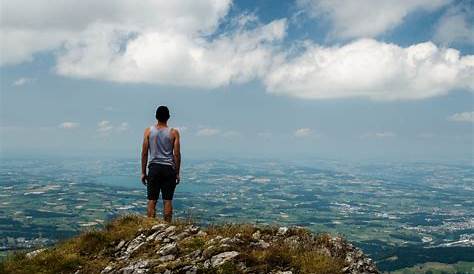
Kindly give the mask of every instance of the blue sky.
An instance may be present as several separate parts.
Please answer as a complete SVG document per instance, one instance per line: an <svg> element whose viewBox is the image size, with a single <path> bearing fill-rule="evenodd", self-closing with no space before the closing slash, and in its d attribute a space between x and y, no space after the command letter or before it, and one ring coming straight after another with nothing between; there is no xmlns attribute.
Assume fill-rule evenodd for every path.
<svg viewBox="0 0 474 274"><path fill-rule="evenodd" d="M473 7L471 1L428 0L406 1L332 1L314 0L290 1L195 1L192 7L185 1L145 1L139 6L133 1L48 1L48 3L2 0L0 75L1 79L0 142L2 156L138 157L143 130L154 122L154 111L159 104L169 105L172 117L169 124L181 129L184 157L201 158L263 157L284 159L317 158L457 161L473 159L474 88Z"/></svg>

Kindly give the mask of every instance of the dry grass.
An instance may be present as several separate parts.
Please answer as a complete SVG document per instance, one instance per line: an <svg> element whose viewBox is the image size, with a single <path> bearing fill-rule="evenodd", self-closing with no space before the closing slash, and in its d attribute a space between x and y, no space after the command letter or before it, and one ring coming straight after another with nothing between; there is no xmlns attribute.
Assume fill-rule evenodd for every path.
<svg viewBox="0 0 474 274"><path fill-rule="evenodd" d="M190 237L180 242L180 253L184 255L198 249L204 250L208 245L207 241L217 236L233 238L237 233L242 242L233 243L231 249L239 252L238 261L244 262L254 273L265 273L275 269L292 269L294 273L304 273L329 274L340 273L344 265L343 260L326 256L320 253L320 247L330 245L330 235L322 234L314 237L312 233L305 229L291 228L284 237L280 237L268 248L258 248L251 246L249 242L255 242L251 236L259 229L262 239L268 239L274 236L278 230L276 226L257 227L246 224L226 224L217 226L210 226L204 229L208 235ZM73 273L78 269L82 269L81 273L99 273L108 263L115 250L114 249L120 240L130 240L137 236L142 231L150 228L160 221L134 215L127 215L111 221L101 230L94 230L86 231L74 238L64 241L32 258L27 258L24 252L11 254L7 259L0 263L0 273L37 273L41 274L64 273ZM241 273L236 262L229 262L218 269L207 269L202 273ZM178 221L172 223L180 230L193 223L189 220ZM134 255L141 257L155 256L155 251L146 249ZM293 237L299 239L296 246L287 240ZM222 252L216 248L215 252Z"/></svg>
<svg viewBox="0 0 474 274"><path fill-rule="evenodd" d="M17 274L29 273L47 274L74 273L80 266L85 273L98 273L107 265L107 260L97 255L113 252L113 248L121 239L130 240L136 235L138 230L148 228L158 221L134 215L127 215L116 219L107 224L103 230L94 230L86 231L77 237L61 242L32 258L27 258L25 252L17 252L9 255L4 261L0 263L0 273L19 273Z"/></svg>

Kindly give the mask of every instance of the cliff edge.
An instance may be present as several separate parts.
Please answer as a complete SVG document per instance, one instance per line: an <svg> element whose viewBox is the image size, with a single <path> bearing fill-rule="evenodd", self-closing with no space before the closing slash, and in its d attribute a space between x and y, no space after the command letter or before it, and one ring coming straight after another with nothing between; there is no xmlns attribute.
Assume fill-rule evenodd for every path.
<svg viewBox="0 0 474 274"><path fill-rule="evenodd" d="M160 221L133 215L121 217L112 221L101 230L87 231L76 237L59 243L53 247L22 253L13 254L0 264L0 273L71 273L80 274L84 273L119 274L160 273L271 273L275 274L316 273L379 273L374 263L359 249L340 237L333 237L328 234L314 234L304 228L290 227L257 226L245 224L231 224L211 226L201 228L191 223L178 221L171 224L161 223Z"/></svg>

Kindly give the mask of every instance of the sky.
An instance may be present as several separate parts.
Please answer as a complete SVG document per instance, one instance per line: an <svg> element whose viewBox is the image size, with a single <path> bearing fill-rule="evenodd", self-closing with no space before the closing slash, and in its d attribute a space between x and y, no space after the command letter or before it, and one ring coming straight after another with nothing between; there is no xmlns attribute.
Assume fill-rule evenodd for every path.
<svg viewBox="0 0 474 274"><path fill-rule="evenodd" d="M0 0L0 137L1 157L138 157L144 129L154 123L154 113L158 105L167 105L171 112L170 126L180 128L183 158L269 158L286 160L316 158L361 160L376 159L388 160L473 161L474 149L474 5L473 1L439 0L334 0L258 1L206 0L197 1L125 0L35 0Z"/></svg>

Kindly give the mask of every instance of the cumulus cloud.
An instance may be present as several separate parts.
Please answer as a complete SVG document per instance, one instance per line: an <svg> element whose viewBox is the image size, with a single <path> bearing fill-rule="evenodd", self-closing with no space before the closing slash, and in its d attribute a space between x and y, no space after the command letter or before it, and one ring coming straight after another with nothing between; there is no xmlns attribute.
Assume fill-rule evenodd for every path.
<svg viewBox="0 0 474 274"><path fill-rule="evenodd" d="M474 123L474 111L470 112L468 112L456 113L448 117L449 122L450 121L457 122L461 122Z"/></svg>
<svg viewBox="0 0 474 274"><path fill-rule="evenodd" d="M221 130L214 128L201 128L203 129L199 129L196 134L198 136L205 136L205 137L218 135L221 131Z"/></svg>
<svg viewBox="0 0 474 274"><path fill-rule="evenodd" d="M472 7L472 3L469 4L462 2L461 3L448 9L438 22L434 37L435 41L443 44L448 45L455 43L474 44L474 10Z"/></svg>
<svg viewBox="0 0 474 274"><path fill-rule="evenodd" d="M58 127L64 129L74 129L79 127L80 125L79 123L75 122L64 122L60 124L59 123Z"/></svg>
<svg viewBox="0 0 474 274"><path fill-rule="evenodd" d="M121 133L129 130L129 124L126 122L122 122L117 125L115 125L109 121L107 120L103 120L97 123L97 132L102 136L107 136L111 134L112 132Z"/></svg>
<svg viewBox="0 0 474 274"><path fill-rule="evenodd" d="M3 40L0 44L0 64L11 65L33 60L35 55L47 50L55 54L55 72L68 77L97 79L117 82L144 83L209 89L261 79L269 93L308 99L359 97L377 100L400 100L421 99L445 94L454 89L474 89L473 77L474 55L461 56L455 49L438 47L430 42L404 47L368 39L363 39L331 47L321 46L309 41L295 51L293 46L283 43L287 29L287 19L275 20L263 25L254 14L228 15L233 0L172 1L158 0L142 0L138 6L134 0L85 0L81 1L65 0L1 0L0 34ZM451 0L374 1L312 0L300 0L298 4L313 16L329 18L333 26L333 35L346 38L365 36L375 36L400 24L406 15L416 10L434 10L443 6Z"/></svg>
<svg viewBox="0 0 474 274"><path fill-rule="evenodd" d="M12 86L22 86L27 84L32 83L37 79L34 78L22 77L20 78L19 78L12 83Z"/></svg>
<svg viewBox="0 0 474 274"><path fill-rule="evenodd" d="M195 1L142 0L139 5L133 0L104 0L100 1L90 0L75 1L71 0L39 0L35 1L21 0L10 1L2 0L0 5L2 14L0 32L2 39L1 48L3 64L13 64L31 60L34 54L45 50L56 49L64 43L74 42L79 37L84 42L90 42L98 37L90 36L95 25L109 26L108 30L99 31L98 36L110 37L110 32L118 32L139 35L143 32L149 32L156 28L165 32L181 33L191 35L199 33L205 34L212 33L218 25L220 20L228 11L231 4L231 0L215 1L211 0ZM121 46L115 42L113 46Z"/></svg>
<svg viewBox="0 0 474 274"><path fill-rule="evenodd" d="M59 74L84 78L94 78L105 79L118 82L140 82L203 88L214 88L236 82L245 82L263 76L272 58L272 42L282 39L285 34L286 20L279 20L250 30L243 28L229 34L221 35L210 41L201 37L194 37L187 34L175 32L161 32L151 31L138 34L128 41L123 52L116 50L124 34L110 30L101 25L92 26L90 32L85 33L83 38L66 44L66 52L58 57L57 71Z"/></svg>
<svg viewBox="0 0 474 274"><path fill-rule="evenodd" d="M439 48L431 42L417 44L404 48L397 45L380 42L372 39L361 39L342 46L325 47L308 42L300 55L296 57L281 57L280 61L276 63L265 77L264 82L269 92L310 99L319 99L353 97L359 97L377 100L408 100L421 99L445 94L452 90L457 88L474 90L474 55L460 56L459 51L449 48Z"/></svg>
<svg viewBox="0 0 474 274"><path fill-rule="evenodd" d="M308 128L300 128L296 130L295 129L294 136L299 137L306 137L311 135L312 133L312 129Z"/></svg>
<svg viewBox="0 0 474 274"><path fill-rule="evenodd" d="M341 38L374 37L401 24L406 16L413 11L420 10L433 11L451 2L451 0L409 0L405 1L395 0L348 0L297 0L298 5L312 17L319 19L325 19L330 21L332 26L331 36Z"/></svg>
<svg viewBox="0 0 474 274"><path fill-rule="evenodd" d="M240 15L226 32L220 34L214 33L231 6L231 0L217 1L212 0L196 1L159 1L145 0L138 5L132 0L79 1L39 0L32 4L23 0L5 2L1 29L2 35L8 43L2 43L2 64L13 64L31 60L35 53L54 48L58 49L56 53L57 58L56 73L63 75L81 78L93 78L121 82L140 82L192 87L213 88L236 82L248 81L262 76L271 60L274 42L282 39L286 33L286 19L276 20L265 25L258 23L254 15Z"/></svg>

